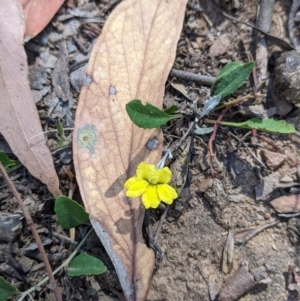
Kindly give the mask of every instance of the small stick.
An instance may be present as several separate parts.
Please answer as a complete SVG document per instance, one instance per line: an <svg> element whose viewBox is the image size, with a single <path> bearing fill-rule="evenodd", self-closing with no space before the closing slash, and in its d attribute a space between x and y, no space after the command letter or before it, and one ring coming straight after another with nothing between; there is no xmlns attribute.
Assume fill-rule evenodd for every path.
<svg viewBox="0 0 300 301"><path fill-rule="evenodd" d="M161 231L163 223L164 223L169 207L169 205L166 205L166 207L161 217L155 233L154 240L155 243L158 239L158 237Z"/></svg>
<svg viewBox="0 0 300 301"><path fill-rule="evenodd" d="M211 86L215 80L215 77L208 76L196 74L191 72L188 72L172 68L170 75L187 81L192 81L201 84L209 86Z"/></svg>
<svg viewBox="0 0 300 301"><path fill-rule="evenodd" d="M279 217L291 218L300 216L300 213L297 213L293 214L278 214Z"/></svg>
<svg viewBox="0 0 300 301"><path fill-rule="evenodd" d="M252 157L264 168L267 168L264 163L259 160L252 151L242 139L246 136L247 137L251 133L250 131L241 139L239 138L235 135L230 132L229 131L229 135L233 137L234 138L239 141L239 143L243 144L244 146L249 152Z"/></svg>
<svg viewBox="0 0 300 301"><path fill-rule="evenodd" d="M92 233L93 229L92 226L90 229L79 244L77 245L75 249L72 253L58 268L54 270L53 274L55 275L56 274L65 267L67 267L69 264L73 259L75 257L79 250L85 242L89 235ZM49 280L49 277L47 276L40 282L26 291L22 293L20 299L19 297L18 301L22 301L26 296L27 295L34 291L39 287L45 283Z"/></svg>
<svg viewBox="0 0 300 301"><path fill-rule="evenodd" d="M252 129L252 134L253 136L258 138L264 141L270 145L277 151L281 154L284 154L285 156L285 152L279 148L276 144L266 138L265 137L258 134L256 129ZM287 156L288 161L289 161L291 166L293 167L297 166L297 163L289 156Z"/></svg>
<svg viewBox="0 0 300 301"><path fill-rule="evenodd" d="M17 200L26 220L29 227L35 239L37 244L48 275L50 282L51 287L54 292L57 301L62 301L62 297L61 292L53 275L53 274L47 255L40 237L36 229L32 219L29 213L13 183L6 172L1 162L0 163L0 172L2 173L3 177L7 183L15 198Z"/></svg>

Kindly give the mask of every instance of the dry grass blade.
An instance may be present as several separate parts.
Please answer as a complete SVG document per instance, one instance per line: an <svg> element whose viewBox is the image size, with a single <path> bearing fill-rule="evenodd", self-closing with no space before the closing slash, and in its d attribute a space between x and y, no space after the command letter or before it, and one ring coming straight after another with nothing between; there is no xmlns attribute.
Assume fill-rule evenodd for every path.
<svg viewBox="0 0 300 301"><path fill-rule="evenodd" d="M22 16L22 9L18 1L1 1L0 8L0 94L0 131L12 149L14 153L27 168L31 174L46 184L51 192L56 196L60 195L58 178L55 171L52 156L41 134L42 129L37 111L29 88L27 58L22 44L24 29L24 20Z"/></svg>
<svg viewBox="0 0 300 301"><path fill-rule="evenodd" d="M90 215L93 226L109 254L116 268L126 300L146 300L154 265L154 252L147 248L142 239L142 226L144 215L144 209L138 199L130 200L126 199L123 187L125 180L134 174L137 164L142 161L157 163L161 156L161 135L159 131L143 130L133 125L126 113L125 108L126 103L133 99L140 99L162 108L165 83L175 58L176 46L181 30L185 10L186 0L172 1L152 0L129 0L123 2L113 11L93 49L87 71L86 84L82 89L76 116L73 144L74 148L74 161L78 183L85 206ZM159 148L151 152L145 146L146 142L154 136L158 137L160 143Z"/></svg>

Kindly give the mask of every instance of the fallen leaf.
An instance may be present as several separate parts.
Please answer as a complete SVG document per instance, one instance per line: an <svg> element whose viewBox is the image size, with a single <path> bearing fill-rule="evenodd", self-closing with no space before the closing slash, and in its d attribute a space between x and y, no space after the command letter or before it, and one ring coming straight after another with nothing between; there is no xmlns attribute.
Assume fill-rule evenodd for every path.
<svg viewBox="0 0 300 301"><path fill-rule="evenodd" d="M300 194L297 195L283 196L275 199L270 202L270 204L274 209L276 212L281 213L300 212Z"/></svg>
<svg viewBox="0 0 300 301"><path fill-rule="evenodd" d="M224 246L222 260L222 269L223 273L227 274L230 273L231 270L233 265L233 261L234 243L234 239L233 235L232 230L229 230L226 242Z"/></svg>
<svg viewBox="0 0 300 301"><path fill-rule="evenodd" d="M75 122L73 145L74 161L77 179L86 210L89 212L92 224L106 249L116 269L126 300L146 300L154 266L154 252L145 246L142 234L142 227L144 216L144 207L139 199L126 199L123 186L126 179L134 175L138 164L142 161L157 163L161 157L162 145L161 130L143 130L133 124L126 112L125 106L131 99L141 99L143 103L150 103L162 109L165 83L175 58L177 42L181 32L185 9L186 0L170 1L152 0L129 0L123 2L112 12L105 25L101 35L95 43L88 66L85 81L81 91ZM145 147L148 140L155 137L159 140L158 148L151 151Z"/></svg>
<svg viewBox="0 0 300 301"><path fill-rule="evenodd" d="M25 28L24 37L25 41L28 41L42 31L51 20L55 14L59 9L64 2L64 0L43 0L45 1L37 0L22 0L22 4L24 12L25 24Z"/></svg>
<svg viewBox="0 0 300 301"><path fill-rule="evenodd" d="M24 20L22 17L22 8L18 1L2 1L0 7L0 55L1 59L0 64L0 131L10 146L14 153L31 174L47 185L49 190L57 197L60 194L58 178L54 168L53 160L50 152L45 142L42 129L36 107L29 87L27 57L23 45L23 40Z"/></svg>
<svg viewBox="0 0 300 301"><path fill-rule="evenodd" d="M176 90L179 92L189 100L190 100L190 98L186 90L186 88L183 84L171 82L171 86Z"/></svg>

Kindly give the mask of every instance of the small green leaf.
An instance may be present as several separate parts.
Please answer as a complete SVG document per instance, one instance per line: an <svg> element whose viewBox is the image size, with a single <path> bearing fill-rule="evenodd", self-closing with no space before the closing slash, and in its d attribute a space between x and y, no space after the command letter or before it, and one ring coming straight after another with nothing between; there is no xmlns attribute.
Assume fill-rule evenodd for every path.
<svg viewBox="0 0 300 301"><path fill-rule="evenodd" d="M215 86L217 86L221 81L224 78L231 72L236 68L242 65L242 63L238 62L233 62L226 64L220 71L218 75L217 75L215 80L213 84L211 89L214 90Z"/></svg>
<svg viewBox="0 0 300 301"><path fill-rule="evenodd" d="M19 294L19 292L8 282L2 277L0 275L0 301L4 301L8 299L9 298L14 295Z"/></svg>
<svg viewBox="0 0 300 301"><path fill-rule="evenodd" d="M216 90L214 93L214 96L220 94L221 98L223 98L231 94L238 88L242 85L242 84L248 77L251 73L255 64L253 63L255 62L249 62L242 65L235 64L230 68L224 72L223 73L221 69L221 76L219 80L216 80L218 83Z"/></svg>
<svg viewBox="0 0 300 301"><path fill-rule="evenodd" d="M0 161L6 170L8 168L13 167L20 164L21 163L17 160L10 159L3 150L0 150Z"/></svg>
<svg viewBox="0 0 300 301"><path fill-rule="evenodd" d="M196 124L196 129L194 131L195 134L198 135L203 135L211 133L213 130L213 128L211 127L206 128L202 128L197 125Z"/></svg>
<svg viewBox="0 0 300 301"><path fill-rule="evenodd" d="M59 196L56 200L54 209L57 216L57 222L63 227L61 228L68 229L73 228L81 224L88 223L89 221L89 214L85 211L83 207L73 200L65 196Z"/></svg>
<svg viewBox="0 0 300 301"><path fill-rule="evenodd" d="M88 253L83 253L76 257L75 257L68 267L68 272L70 276L93 275L98 275L104 273L107 269L101 260L87 254Z"/></svg>
<svg viewBox="0 0 300 301"><path fill-rule="evenodd" d="M202 111L199 117L199 119L203 118L204 116L209 114L219 103L221 99L220 95L216 95L218 96L214 96L205 101L205 103Z"/></svg>
<svg viewBox="0 0 300 301"><path fill-rule="evenodd" d="M296 131L294 125L286 123L284 120L264 119L262 120L258 118L252 118L252 119L242 122L238 123L232 122L223 122L225 121L220 122L220 124L228 126L230 126L247 129L257 129L257 130L269 132L274 133L280 133L284 134L295 133Z"/></svg>
<svg viewBox="0 0 300 301"><path fill-rule="evenodd" d="M166 113L154 106L150 104L143 105L140 100L135 99L126 104L126 110L129 116L133 123L137 125L138 127L146 129L157 128L167 123L169 121L181 117L181 114L174 115L170 115Z"/></svg>
<svg viewBox="0 0 300 301"><path fill-rule="evenodd" d="M172 105L172 106L165 110L164 109L164 113L169 114L169 115L173 114L179 109L178 106L174 105Z"/></svg>

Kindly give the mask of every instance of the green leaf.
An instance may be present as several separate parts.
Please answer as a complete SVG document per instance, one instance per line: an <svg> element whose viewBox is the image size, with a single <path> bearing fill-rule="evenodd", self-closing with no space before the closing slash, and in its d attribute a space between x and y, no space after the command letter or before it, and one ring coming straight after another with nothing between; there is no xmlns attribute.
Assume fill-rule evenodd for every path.
<svg viewBox="0 0 300 301"><path fill-rule="evenodd" d="M196 124L196 129L194 131L195 134L198 135L203 135L211 133L213 130L213 128L211 127L206 128L202 128L197 125Z"/></svg>
<svg viewBox="0 0 300 301"><path fill-rule="evenodd" d="M6 300L12 296L20 293L8 282L2 277L0 275L0 301L2 301Z"/></svg>
<svg viewBox="0 0 300 301"><path fill-rule="evenodd" d="M75 257L68 267L68 272L70 276L93 275L98 275L104 273L107 269L101 260L87 254L88 253L83 253L76 257Z"/></svg>
<svg viewBox="0 0 300 301"><path fill-rule="evenodd" d="M235 64L232 66L226 68L225 72L222 72L219 81L217 76L217 80L218 84L216 89L214 93L214 96L220 94L221 98L223 98L231 94L238 88L242 85L242 84L248 77L251 73L255 64L253 63L255 62L249 62L242 65Z"/></svg>
<svg viewBox="0 0 300 301"><path fill-rule="evenodd" d="M231 72L236 68L242 65L242 63L238 62L233 62L226 64L220 71L218 75L217 75L215 80L213 84L211 89L214 90L215 86L217 86L221 81L223 79Z"/></svg>
<svg viewBox="0 0 300 301"><path fill-rule="evenodd" d="M133 123L137 125L138 127L146 129L157 128L167 123L169 121L181 117L181 114L174 115L170 115L166 113L154 106L150 104L143 105L140 100L135 99L126 104L126 110L129 116Z"/></svg>
<svg viewBox="0 0 300 301"><path fill-rule="evenodd" d="M21 163L17 160L13 160L9 158L3 150L0 150L0 161L4 167L6 169L12 167L13 167L20 164Z"/></svg>
<svg viewBox="0 0 300 301"><path fill-rule="evenodd" d="M68 229L73 228L81 224L88 223L89 221L89 214L85 211L83 207L73 200L65 196L59 196L56 200L54 209L57 216L57 222L63 227L61 228Z"/></svg>
<svg viewBox="0 0 300 301"><path fill-rule="evenodd" d="M172 105L172 106L165 110L164 109L164 113L168 114L170 114L168 115L173 114L179 109L178 106L174 105Z"/></svg>
<svg viewBox="0 0 300 301"><path fill-rule="evenodd" d="M238 123L232 122L223 122L225 121L220 122L220 124L228 126L230 126L247 129L256 129L262 131L264 131L274 133L280 133L284 134L295 133L296 131L294 125L286 123L284 120L264 119L262 120L256 117L249 120L242 122Z"/></svg>

